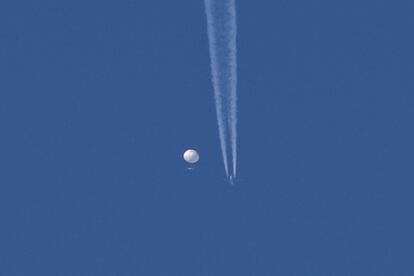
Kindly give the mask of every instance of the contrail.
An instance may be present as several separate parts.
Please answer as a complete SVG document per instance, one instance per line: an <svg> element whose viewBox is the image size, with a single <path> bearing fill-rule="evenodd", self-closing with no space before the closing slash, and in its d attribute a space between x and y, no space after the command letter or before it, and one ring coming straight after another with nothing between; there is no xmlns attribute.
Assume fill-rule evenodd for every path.
<svg viewBox="0 0 414 276"><path fill-rule="evenodd" d="M207 21L207 28L209 44L209 50L211 62L212 80L215 100L220 142L226 175L232 179L236 176L237 162L237 63L236 33L237 35L235 0L205 0L205 6ZM232 163L232 172L229 172L229 163Z"/></svg>

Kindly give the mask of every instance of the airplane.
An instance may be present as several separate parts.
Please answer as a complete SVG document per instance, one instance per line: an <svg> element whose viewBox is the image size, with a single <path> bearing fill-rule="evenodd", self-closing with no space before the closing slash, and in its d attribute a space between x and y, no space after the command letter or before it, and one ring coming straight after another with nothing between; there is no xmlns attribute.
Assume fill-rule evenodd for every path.
<svg viewBox="0 0 414 276"><path fill-rule="evenodd" d="M234 185L234 178L231 174L229 177L230 184L233 185Z"/></svg>

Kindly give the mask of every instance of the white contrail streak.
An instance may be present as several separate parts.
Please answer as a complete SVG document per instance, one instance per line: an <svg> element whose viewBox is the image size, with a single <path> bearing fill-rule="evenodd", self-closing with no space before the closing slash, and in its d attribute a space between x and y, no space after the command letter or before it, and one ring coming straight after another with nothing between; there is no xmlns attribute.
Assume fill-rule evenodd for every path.
<svg viewBox="0 0 414 276"><path fill-rule="evenodd" d="M236 36L237 32L235 0L205 0L205 6L207 21L207 27L209 43L209 50L211 62L212 79L215 99L220 142L226 175L236 177L237 161L237 63L237 59ZM232 162L232 172L229 172L229 162Z"/></svg>

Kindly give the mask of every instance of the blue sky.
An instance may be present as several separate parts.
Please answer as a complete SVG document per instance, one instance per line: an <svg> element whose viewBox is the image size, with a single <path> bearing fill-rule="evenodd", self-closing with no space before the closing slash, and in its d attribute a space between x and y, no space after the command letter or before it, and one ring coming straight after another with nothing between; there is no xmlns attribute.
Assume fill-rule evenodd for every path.
<svg viewBox="0 0 414 276"><path fill-rule="evenodd" d="M202 1L123 0L119 1L4 1L0 5L0 275L413 275L413 253L414 139L414 67L413 1L237 1L238 22L239 182L231 187L226 180L220 153L210 74L204 5ZM190 172L180 156L187 147L197 148L202 159Z"/></svg>

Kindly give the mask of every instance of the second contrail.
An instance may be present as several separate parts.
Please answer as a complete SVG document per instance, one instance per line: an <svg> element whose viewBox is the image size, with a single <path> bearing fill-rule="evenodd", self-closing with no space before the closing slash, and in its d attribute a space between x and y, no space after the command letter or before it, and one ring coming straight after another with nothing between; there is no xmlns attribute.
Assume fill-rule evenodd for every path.
<svg viewBox="0 0 414 276"><path fill-rule="evenodd" d="M237 32L235 0L205 0L205 6L207 21L207 27L211 64L212 78L216 108L220 142L226 175L232 179L236 176L237 166L237 59L236 36Z"/></svg>

